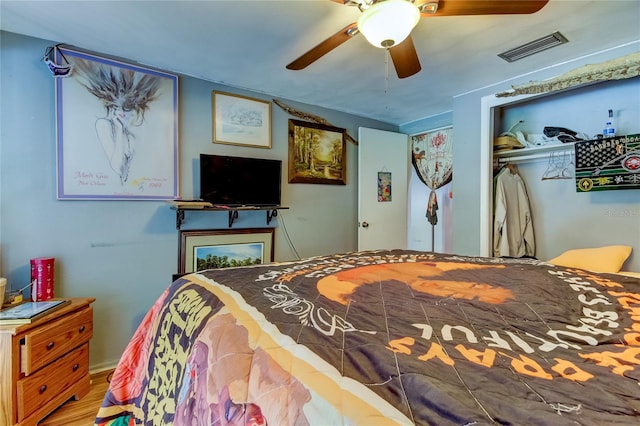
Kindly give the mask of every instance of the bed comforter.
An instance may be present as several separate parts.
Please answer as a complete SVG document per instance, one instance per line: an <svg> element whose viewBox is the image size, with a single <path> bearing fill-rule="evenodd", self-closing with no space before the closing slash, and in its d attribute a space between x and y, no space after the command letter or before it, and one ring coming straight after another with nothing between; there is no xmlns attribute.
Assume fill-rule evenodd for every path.
<svg viewBox="0 0 640 426"><path fill-rule="evenodd" d="M418 424L422 425L543 424L616 425L640 424L640 279L558 267L535 260L480 258L402 250L348 253L258 266L203 271L179 278L164 292L149 311L122 356L96 419L96 425L333 425Z"/></svg>

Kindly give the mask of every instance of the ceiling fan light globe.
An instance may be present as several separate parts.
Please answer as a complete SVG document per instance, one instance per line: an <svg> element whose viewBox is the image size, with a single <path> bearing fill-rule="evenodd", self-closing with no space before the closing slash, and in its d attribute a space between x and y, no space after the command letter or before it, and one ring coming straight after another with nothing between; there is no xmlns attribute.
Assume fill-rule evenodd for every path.
<svg viewBox="0 0 640 426"><path fill-rule="evenodd" d="M406 0L386 0L375 3L364 11L357 22L358 29L373 46L381 48L388 48L398 44L405 40L409 35L420 19L420 11L414 3Z"/></svg>

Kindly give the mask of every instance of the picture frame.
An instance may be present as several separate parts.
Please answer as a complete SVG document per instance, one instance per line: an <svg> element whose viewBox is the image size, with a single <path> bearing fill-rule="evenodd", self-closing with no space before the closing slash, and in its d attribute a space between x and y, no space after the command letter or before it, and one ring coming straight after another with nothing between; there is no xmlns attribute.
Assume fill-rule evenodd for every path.
<svg viewBox="0 0 640 426"><path fill-rule="evenodd" d="M347 160L346 155L345 129L321 124L289 119L289 128L288 132L289 144L289 183L300 183L346 185Z"/></svg>
<svg viewBox="0 0 640 426"><path fill-rule="evenodd" d="M271 133L271 102L219 91L212 91L212 109L213 117L212 121L213 141L215 143L270 149L272 144Z"/></svg>
<svg viewBox="0 0 640 426"><path fill-rule="evenodd" d="M180 231L178 273L183 274L211 268L222 268L255 264L261 264L273 262L274 258L274 238L275 228L248 228L233 230L188 230Z"/></svg>
<svg viewBox="0 0 640 426"><path fill-rule="evenodd" d="M178 76L172 74L99 56L81 51L55 46L55 57L59 64L67 64L71 71L67 76L55 79L56 115L56 155L57 199L62 200L166 200L179 197L178 170Z"/></svg>
<svg viewBox="0 0 640 426"><path fill-rule="evenodd" d="M392 173L387 171L379 171L377 180L378 188L378 202L392 202Z"/></svg>

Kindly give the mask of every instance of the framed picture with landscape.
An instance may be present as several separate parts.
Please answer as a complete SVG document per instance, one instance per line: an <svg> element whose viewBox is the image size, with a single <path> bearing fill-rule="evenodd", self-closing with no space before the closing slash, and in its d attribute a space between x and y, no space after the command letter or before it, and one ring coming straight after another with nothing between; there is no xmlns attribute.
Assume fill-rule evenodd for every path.
<svg viewBox="0 0 640 426"><path fill-rule="evenodd" d="M340 185L346 185L346 147L345 138L346 130L326 125L289 119L289 183L335 184Z"/></svg>
<svg viewBox="0 0 640 426"><path fill-rule="evenodd" d="M190 230L180 231L178 273L182 274L207 269L254 265L274 262L274 228L249 228L234 230Z"/></svg>

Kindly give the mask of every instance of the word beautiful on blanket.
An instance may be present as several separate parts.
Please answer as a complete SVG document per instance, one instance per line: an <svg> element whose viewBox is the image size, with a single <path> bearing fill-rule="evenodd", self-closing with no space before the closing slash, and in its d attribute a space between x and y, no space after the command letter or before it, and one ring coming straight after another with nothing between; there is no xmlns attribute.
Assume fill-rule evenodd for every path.
<svg viewBox="0 0 640 426"><path fill-rule="evenodd" d="M617 375L634 368L629 365L637 364L635 352L631 347L617 353L605 352L580 352L584 345L595 347L599 341L597 337L609 337L620 325L615 305L619 305L631 315L640 318L640 294L614 291L622 285L581 270L558 270L552 265L548 265L547 273L563 282L581 306L580 316L576 317L574 323L550 326L543 335L535 335L531 332L519 333L503 328L486 330L479 334L480 329L465 325L443 323L434 331L434 325L426 323L412 323L413 333L390 340L386 348L394 352L415 357L421 361L438 360L449 367L456 364L440 342L454 343L453 349L467 361L489 368L495 364L496 357L503 357L509 360L514 370L522 374L551 380L554 376L547 370L552 369L560 377L574 381L585 381L594 377L570 360L557 357L551 366L544 366L527 355L536 353L544 357L560 348L575 350L580 358L593 361L597 365L608 368ZM412 271L408 275L416 275L416 263L425 262L426 268L417 268L421 277L431 276L430 284L436 282L433 278L448 270L465 270L488 269L485 264L457 263L471 260L487 262L485 258L447 257L448 262L433 262L433 254L419 254L399 257L371 256L358 256L342 258L319 258L314 262L266 272L260 275L255 281L276 281L273 285L264 289L264 296L272 302L272 308L300 318L301 323L311 326L325 335L332 335L338 331L377 334L374 330L359 329L356 325L303 297L286 285L297 276L318 279L317 286L319 293L328 298L344 304L359 285L364 285L367 275L379 277L387 270L390 277L403 276L402 270ZM454 288L446 285L428 286L409 281L405 284L430 294L444 297L443 303L450 299L474 299L499 304L515 297L509 289L481 283L465 284L455 282ZM640 323L634 323L633 332L626 333L621 344L634 345L640 340ZM419 340L431 342L427 353L415 353L414 347ZM481 351L464 345L484 342L487 348ZM491 259L497 269L504 265L505 259ZM537 264L542 263L534 260L519 260L518 262ZM364 277L359 283L357 277ZM534 309L525 303L529 310Z"/></svg>

